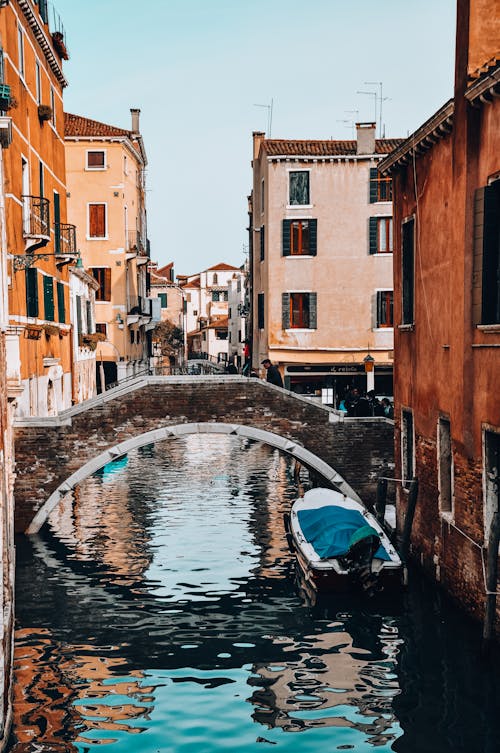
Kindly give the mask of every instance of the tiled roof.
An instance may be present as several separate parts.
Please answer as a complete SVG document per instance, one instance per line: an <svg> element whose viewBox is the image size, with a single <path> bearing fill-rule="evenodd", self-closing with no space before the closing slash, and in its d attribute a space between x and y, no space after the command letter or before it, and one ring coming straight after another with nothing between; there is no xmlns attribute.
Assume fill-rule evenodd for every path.
<svg viewBox="0 0 500 753"><path fill-rule="evenodd" d="M323 157L356 155L357 144L356 140L281 140L273 139L262 141L262 147L269 156L298 156ZM375 154L389 154L402 143L403 139L376 139Z"/></svg>
<svg viewBox="0 0 500 753"><path fill-rule="evenodd" d="M470 73L469 79L473 80L478 79L485 75L489 74L499 66L500 60L500 51L493 56L480 67L476 70Z"/></svg>
<svg viewBox="0 0 500 753"><path fill-rule="evenodd" d="M220 263L207 269L206 271L221 270L237 270L240 268L224 263Z"/></svg>
<svg viewBox="0 0 500 753"><path fill-rule="evenodd" d="M199 288L200 286L200 278L198 277L190 281L182 281L182 279L179 279L179 283L182 288Z"/></svg>
<svg viewBox="0 0 500 753"><path fill-rule="evenodd" d="M96 137L117 137L124 136L132 138L132 133L130 130L118 128L114 126L103 123L81 116L68 113L64 113L65 123L65 136Z"/></svg>

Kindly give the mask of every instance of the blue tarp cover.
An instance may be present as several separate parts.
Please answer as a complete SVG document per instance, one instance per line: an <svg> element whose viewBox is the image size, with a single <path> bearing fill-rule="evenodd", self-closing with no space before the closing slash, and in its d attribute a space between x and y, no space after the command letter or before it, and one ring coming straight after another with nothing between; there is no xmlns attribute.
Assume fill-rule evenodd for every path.
<svg viewBox="0 0 500 753"><path fill-rule="evenodd" d="M344 555L348 552L353 534L360 528L366 527L366 520L359 511L347 509L339 506L326 506L319 508L298 511L298 520L305 538L314 548L320 558L325 559ZM390 557L381 544L374 557L384 560L390 560Z"/></svg>

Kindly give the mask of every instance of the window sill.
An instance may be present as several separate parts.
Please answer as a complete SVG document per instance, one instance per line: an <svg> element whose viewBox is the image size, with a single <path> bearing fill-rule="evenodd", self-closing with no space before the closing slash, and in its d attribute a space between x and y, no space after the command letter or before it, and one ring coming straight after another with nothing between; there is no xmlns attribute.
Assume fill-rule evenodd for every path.
<svg viewBox="0 0 500 753"><path fill-rule="evenodd" d="M288 255L283 255L283 258L286 259L304 258L308 259L315 258L316 255L312 254L286 254Z"/></svg>
<svg viewBox="0 0 500 753"><path fill-rule="evenodd" d="M391 332L391 334L394 330L393 326L382 327L378 326L374 328L373 327L373 332Z"/></svg>
<svg viewBox="0 0 500 753"><path fill-rule="evenodd" d="M370 254L370 256L377 257L392 257L393 255L393 251L377 251L374 253Z"/></svg>
<svg viewBox="0 0 500 753"><path fill-rule="evenodd" d="M108 166L102 167L89 167L87 166L83 169L86 171L93 172L100 171L104 171L108 169Z"/></svg>
<svg viewBox="0 0 500 753"><path fill-rule="evenodd" d="M392 204L392 200L378 200L371 202L371 205L376 204L385 204L390 205Z"/></svg>
<svg viewBox="0 0 500 753"><path fill-rule="evenodd" d="M314 205L312 204L297 204L291 205L289 204L285 206L288 211L290 209L295 210L312 209Z"/></svg>
<svg viewBox="0 0 500 753"><path fill-rule="evenodd" d="M86 236L86 240L89 241L107 241L109 236L97 237Z"/></svg>
<svg viewBox="0 0 500 753"><path fill-rule="evenodd" d="M486 334L496 334L500 333L500 323L497 324L479 325L478 324L476 328Z"/></svg>
<svg viewBox="0 0 500 753"><path fill-rule="evenodd" d="M317 328L286 328L284 331L288 333L295 333L300 332L298 333L307 332L315 332Z"/></svg>
<svg viewBox="0 0 500 753"><path fill-rule="evenodd" d="M414 331L415 327L414 323L410 324L401 324L397 326L397 330L404 332L410 332Z"/></svg>

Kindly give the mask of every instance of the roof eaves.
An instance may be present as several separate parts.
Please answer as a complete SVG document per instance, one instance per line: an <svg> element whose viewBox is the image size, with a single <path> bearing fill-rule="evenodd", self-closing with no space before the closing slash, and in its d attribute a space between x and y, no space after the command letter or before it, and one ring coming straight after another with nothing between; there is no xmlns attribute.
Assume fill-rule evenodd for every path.
<svg viewBox="0 0 500 753"><path fill-rule="evenodd" d="M453 126L454 100L450 99L433 115L429 119L404 141L392 152L379 163L378 168L379 172L383 174L390 172L408 163L412 155L424 152L431 148L435 142L444 137L451 132Z"/></svg>
<svg viewBox="0 0 500 753"><path fill-rule="evenodd" d="M500 64L496 69L484 75L468 87L465 93L465 98L473 105L478 106L482 103L488 103L500 95Z"/></svg>

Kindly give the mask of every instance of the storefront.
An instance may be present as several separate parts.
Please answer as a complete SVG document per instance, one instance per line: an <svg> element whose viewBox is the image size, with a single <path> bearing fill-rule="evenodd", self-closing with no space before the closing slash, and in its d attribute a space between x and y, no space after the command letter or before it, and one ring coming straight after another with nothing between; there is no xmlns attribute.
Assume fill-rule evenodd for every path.
<svg viewBox="0 0 500 753"><path fill-rule="evenodd" d="M338 364L319 364L285 365L284 372L284 387L295 393L320 397L325 389L331 390L331 404L337 407L340 401L348 389L356 387L362 392L366 392L367 380L364 363L340 363ZM375 392L379 396L393 397L393 368L391 364L374 365Z"/></svg>

